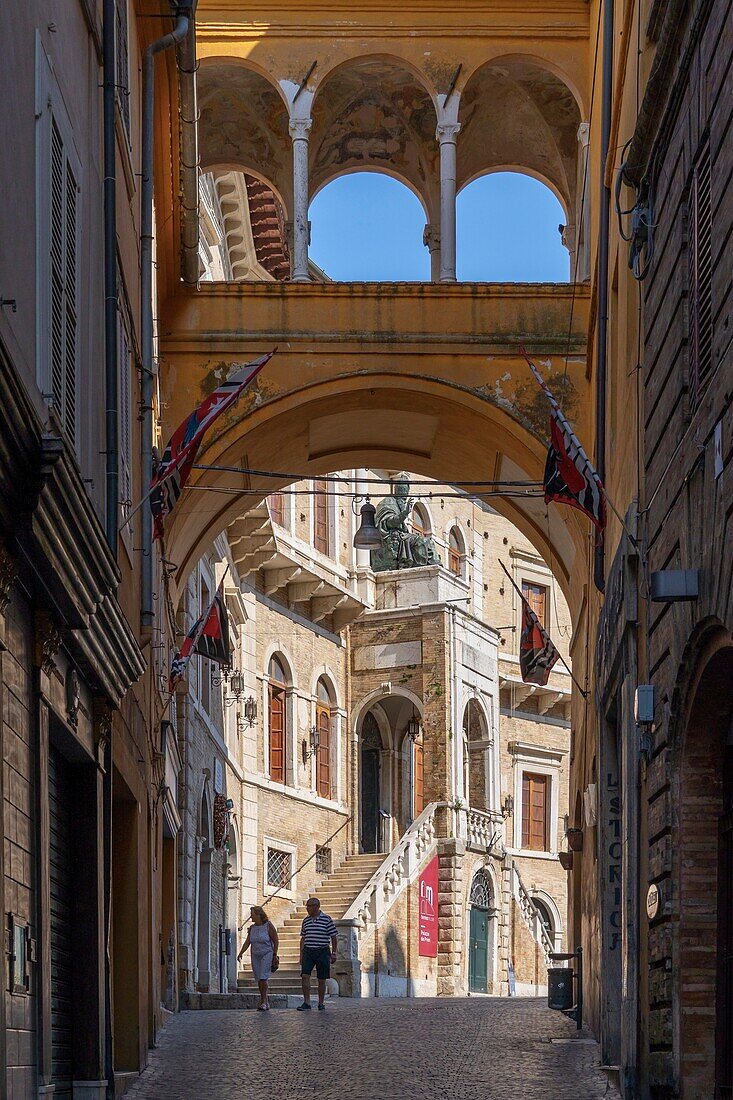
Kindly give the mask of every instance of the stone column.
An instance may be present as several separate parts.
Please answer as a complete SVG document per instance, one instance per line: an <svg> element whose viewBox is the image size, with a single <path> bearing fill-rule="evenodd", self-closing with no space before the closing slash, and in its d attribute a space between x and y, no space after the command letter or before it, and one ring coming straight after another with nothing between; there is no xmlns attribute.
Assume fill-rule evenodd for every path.
<svg viewBox="0 0 733 1100"><path fill-rule="evenodd" d="M308 214L309 192L308 153L309 134L312 124L311 119L291 119L289 125L293 149L293 172L294 194L292 268L292 282L310 282L308 267L309 227Z"/></svg>
<svg viewBox="0 0 733 1100"><path fill-rule="evenodd" d="M440 227L434 224L428 223L425 227L423 235L423 243L428 248L430 256L431 282L435 283L440 281L440 244L441 240L440 233Z"/></svg>
<svg viewBox="0 0 733 1100"><path fill-rule="evenodd" d="M457 136L460 130L460 123L439 123L435 134L440 145L440 184L441 206L440 243L440 282L456 282L456 150Z"/></svg>

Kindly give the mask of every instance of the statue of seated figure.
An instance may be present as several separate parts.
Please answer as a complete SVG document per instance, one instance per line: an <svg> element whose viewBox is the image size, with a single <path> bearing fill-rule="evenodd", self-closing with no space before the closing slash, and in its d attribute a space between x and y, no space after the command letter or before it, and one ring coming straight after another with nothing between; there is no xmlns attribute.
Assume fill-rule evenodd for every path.
<svg viewBox="0 0 733 1100"><path fill-rule="evenodd" d="M371 566L374 572L442 564L432 538L411 532L406 527L414 504L409 496L410 484L408 475L402 472L393 483L393 495L384 498L379 504L376 511L375 524L383 539L383 545L381 549L371 551Z"/></svg>

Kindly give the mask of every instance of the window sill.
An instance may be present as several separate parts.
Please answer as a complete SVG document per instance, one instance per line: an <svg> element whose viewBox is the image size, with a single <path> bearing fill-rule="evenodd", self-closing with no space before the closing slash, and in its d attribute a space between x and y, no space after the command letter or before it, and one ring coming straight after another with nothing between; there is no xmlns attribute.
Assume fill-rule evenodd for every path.
<svg viewBox="0 0 733 1100"><path fill-rule="evenodd" d="M558 853L551 851L542 851L518 848L508 848L506 854L519 858L537 859L547 861L558 862Z"/></svg>

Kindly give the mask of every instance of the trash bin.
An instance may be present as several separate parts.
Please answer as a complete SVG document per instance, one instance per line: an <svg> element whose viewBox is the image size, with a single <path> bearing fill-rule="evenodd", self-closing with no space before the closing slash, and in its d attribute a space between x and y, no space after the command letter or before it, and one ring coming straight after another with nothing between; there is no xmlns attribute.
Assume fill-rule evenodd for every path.
<svg viewBox="0 0 733 1100"><path fill-rule="evenodd" d="M548 1008L556 1010L565 1011L573 1008L573 982L574 972L571 968L557 967L550 967L548 971Z"/></svg>

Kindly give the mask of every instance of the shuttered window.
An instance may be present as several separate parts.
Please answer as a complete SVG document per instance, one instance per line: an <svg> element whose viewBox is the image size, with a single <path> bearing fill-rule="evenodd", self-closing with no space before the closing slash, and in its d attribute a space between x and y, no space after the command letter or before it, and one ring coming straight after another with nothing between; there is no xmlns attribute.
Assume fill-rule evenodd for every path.
<svg viewBox="0 0 733 1100"><path fill-rule="evenodd" d="M462 558L461 545L457 531L454 527L450 532L449 536L448 551L448 569L457 576L461 575Z"/></svg>
<svg viewBox="0 0 733 1100"><path fill-rule="evenodd" d="M318 479L314 484L313 506L314 510L314 543L315 549L326 555L330 554L330 546L328 512L328 483Z"/></svg>
<svg viewBox="0 0 733 1100"><path fill-rule="evenodd" d="M268 771L271 779L281 783L285 782L286 707L285 671L277 656L272 656L268 669L269 683L268 687L269 749Z"/></svg>
<svg viewBox="0 0 733 1100"><path fill-rule="evenodd" d="M712 309L712 219L710 150L707 142L699 154L693 173L690 196L689 211L688 267L689 273L689 382L691 411L696 407L712 369L713 316Z"/></svg>
<svg viewBox="0 0 733 1100"><path fill-rule="evenodd" d="M119 473L120 483L119 487L121 506L121 524L127 524L122 528L123 536L129 539L131 533L130 524L126 522L129 518L132 506L132 403L131 388L132 362L129 336L121 311L119 317Z"/></svg>
<svg viewBox="0 0 733 1100"><path fill-rule="evenodd" d="M543 627L547 627L546 626L547 587L526 581L522 581L522 594Z"/></svg>
<svg viewBox="0 0 733 1100"><path fill-rule="evenodd" d="M331 798L331 769L330 765L331 751L331 716L330 707L318 703L317 710L317 724L319 739L317 757L317 777L316 782L318 795L324 798Z"/></svg>
<svg viewBox="0 0 733 1100"><path fill-rule="evenodd" d="M430 534L428 518L423 509L418 505L413 509L412 516L412 528L413 532L421 536L426 537Z"/></svg>
<svg viewBox="0 0 733 1100"><path fill-rule="evenodd" d="M54 117L51 121L50 176L50 370L51 394L54 411L70 440L75 444L77 424L78 334L78 185L61 132Z"/></svg>
<svg viewBox="0 0 733 1100"><path fill-rule="evenodd" d="M129 83L129 61L127 0L117 0L116 5L115 32L115 54L116 88L117 100L126 137L129 145L131 140L130 126Z"/></svg>
<svg viewBox="0 0 733 1100"><path fill-rule="evenodd" d="M544 851L548 850L548 798L549 780L548 776L540 774L524 773L522 779L522 849Z"/></svg>
<svg viewBox="0 0 733 1100"><path fill-rule="evenodd" d="M285 526L285 499L283 493L280 492L269 495L268 500L269 508L272 522L280 526Z"/></svg>

